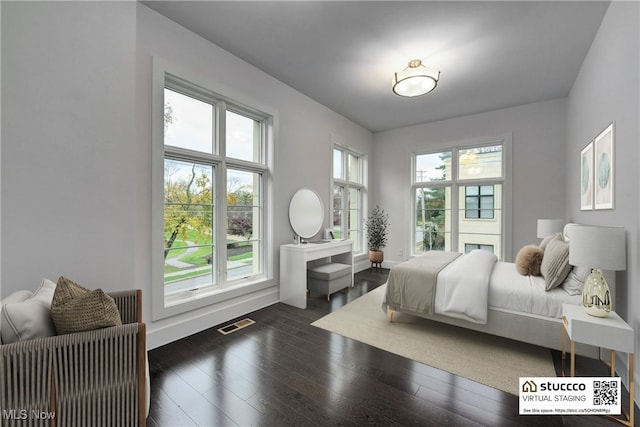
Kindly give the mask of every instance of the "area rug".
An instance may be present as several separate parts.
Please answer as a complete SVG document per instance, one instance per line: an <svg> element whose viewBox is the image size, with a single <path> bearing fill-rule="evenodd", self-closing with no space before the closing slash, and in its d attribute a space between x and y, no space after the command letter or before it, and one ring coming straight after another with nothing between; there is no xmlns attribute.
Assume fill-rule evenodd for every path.
<svg viewBox="0 0 640 427"><path fill-rule="evenodd" d="M380 305L381 297L387 287L381 286L326 316L312 323L312 325L454 374L512 394L518 394L518 382L520 377L556 377L550 350L540 347L400 313L394 313L393 322L389 322Z"/></svg>

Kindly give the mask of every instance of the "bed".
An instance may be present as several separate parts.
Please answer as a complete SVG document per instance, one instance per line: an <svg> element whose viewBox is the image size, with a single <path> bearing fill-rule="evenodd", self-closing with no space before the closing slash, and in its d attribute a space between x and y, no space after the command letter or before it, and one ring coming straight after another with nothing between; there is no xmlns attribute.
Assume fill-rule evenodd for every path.
<svg viewBox="0 0 640 427"><path fill-rule="evenodd" d="M492 253L475 249L467 255L442 252L431 252L396 265L391 270L382 301L382 307L392 322L394 312L401 312L557 350L561 350L562 308L563 303L580 305L582 301L581 287L588 274L588 269L568 265L568 253L565 268L566 273L561 272L553 287L549 289L549 272L547 268L547 277L519 274L517 264L499 261ZM594 358L600 357L597 348L586 346L576 347L577 353ZM615 300L615 275L611 272L604 272L611 289L612 300ZM570 237L570 227L565 227L565 232L548 238L567 242ZM551 251L548 247L544 254L551 259Z"/></svg>

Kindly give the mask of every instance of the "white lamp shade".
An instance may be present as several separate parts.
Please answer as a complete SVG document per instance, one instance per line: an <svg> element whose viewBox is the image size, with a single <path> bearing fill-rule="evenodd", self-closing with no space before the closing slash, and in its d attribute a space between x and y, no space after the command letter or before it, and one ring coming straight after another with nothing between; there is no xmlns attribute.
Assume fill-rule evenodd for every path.
<svg viewBox="0 0 640 427"><path fill-rule="evenodd" d="M624 227L594 226L572 224L570 227L570 243L569 262L571 265L605 270L626 270L626 233Z"/></svg>
<svg viewBox="0 0 640 427"><path fill-rule="evenodd" d="M563 219L537 219L537 238L544 238L558 232L562 231L565 223Z"/></svg>

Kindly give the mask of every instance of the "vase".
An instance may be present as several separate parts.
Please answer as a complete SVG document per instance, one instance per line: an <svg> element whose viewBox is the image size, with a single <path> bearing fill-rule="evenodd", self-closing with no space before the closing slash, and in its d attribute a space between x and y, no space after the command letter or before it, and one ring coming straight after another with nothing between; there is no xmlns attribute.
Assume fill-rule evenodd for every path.
<svg viewBox="0 0 640 427"><path fill-rule="evenodd" d="M607 283L600 270L594 268L591 273L587 278L584 284L583 291L583 305L587 314L597 317L607 317L611 310L611 299L610 290Z"/></svg>

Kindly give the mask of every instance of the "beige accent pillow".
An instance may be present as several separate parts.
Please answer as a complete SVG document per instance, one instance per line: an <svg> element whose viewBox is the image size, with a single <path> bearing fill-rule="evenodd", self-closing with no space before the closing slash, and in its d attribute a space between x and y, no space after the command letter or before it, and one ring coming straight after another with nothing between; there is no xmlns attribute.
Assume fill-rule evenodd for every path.
<svg viewBox="0 0 640 427"><path fill-rule="evenodd" d="M43 278L39 287L32 295L29 291L17 291L2 301L2 310L0 314L0 334L2 338L2 343L6 344L15 342L26 341L32 339L53 336L56 332L51 317L50 307L56 286L53 282Z"/></svg>
<svg viewBox="0 0 640 427"><path fill-rule="evenodd" d="M60 277L58 282L51 306L51 312L56 330L60 334L66 334L120 325L122 324L119 311L113 299L104 293L101 289L91 290L85 288L65 277Z"/></svg>
<svg viewBox="0 0 640 427"><path fill-rule="evenodd" d="M541 242L539 246L540 246L541 249L545 250L549 242L558 236L562 235L560 234L562 233L555 233L545 237Z"/></svg>
<svg viewBox="0 0 640 427"><path fill-rule="evenodd" d="M545 279L546 285L546 290L548 291L560 285L567 277L572 267L569 263L569 243L564 241L562 235L560 234L549 241L544 251L544 255L541 265L541 271L542 275Z"/></svg>
<svg viewBox="0 0 640 427"><path fill-rule="evenodd" d="M542 273L540 269L544 254L544 250L536 245L527 245L522 247L518 253L516 259L516 268L519 274L527 276L529 275L538 276Z"/></svg>

